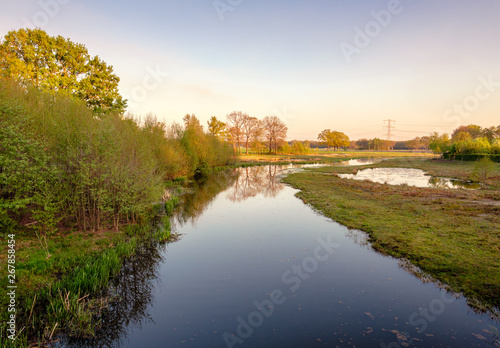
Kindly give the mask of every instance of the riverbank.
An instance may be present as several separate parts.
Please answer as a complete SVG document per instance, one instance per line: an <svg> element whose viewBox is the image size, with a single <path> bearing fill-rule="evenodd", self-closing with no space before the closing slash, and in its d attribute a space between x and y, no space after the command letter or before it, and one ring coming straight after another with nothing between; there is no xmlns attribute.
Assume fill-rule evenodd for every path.
<svg viewBox="0 0 500 348"><path fill-rule="evenodd" d="M105 229L95 232L63 230L48 236L36 236L28 229L18 231L10 238L15 241L15 262L13 266L14 283L9 284L7 278L2 278L2 285L5 290L9 285L16 284L14 302L5 291L0 296L1 308L7 308L7 303L13 304L14 311L2 313L2 325L0 339L0 347L24 347L43 346L61 334L79 337L92 337L100 324L100 314L114 298L109 298L107 291L110 280L118 274L125 259L133 257L140 248L151 243L162 243L170 240L170 218L174 209L178 202L178 197L174 197L166 202L152 206L147 216L143 216L141 223L125 225L117 231ZM15 331L8 332L6 325L10 319L10 314L15 314ZM7 251L0 256L0 266L7 270Z"/></svg>
<svg viewBox="0 0 500 348"><path fill-rule="evenodd" d="M420 159L411 158L390 160L377 164L359 167L333 167L313 168L287 176L283 181L300 190L297 196L329 217L350 228L362 230L368 233L373 247L379 251L398 258L405 258L418 267L449 286L453 290L467 296L471 305L486 308L500 307L500 193L498 189L500 182L500 165L496 166L483 180L488 186L480 190L455 190L432 188L417 188L404 185L396 186L337 178L336 173L349 173L365 168L388 167L401 167L422 169L434 175L478 181L476 164L472 162Z"/></svg>

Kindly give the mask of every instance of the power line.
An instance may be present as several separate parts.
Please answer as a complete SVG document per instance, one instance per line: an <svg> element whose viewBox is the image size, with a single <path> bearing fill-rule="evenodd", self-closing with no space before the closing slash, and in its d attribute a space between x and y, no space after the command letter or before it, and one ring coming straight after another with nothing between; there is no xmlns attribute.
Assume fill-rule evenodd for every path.
<svg viewBox="0 0 500 348"><path fill-rule="evenodd" d="M402 130L398 130L398 132L406 132L421 133L429 133L431 132L425 131L418 131Z"/></svg>
<svg viewBox="0 0 500 348"><path fill-rule="evenodd" d="M409 126L416 127L441 127L450 126L447 124L415 124L411 124L399 123L399 125Z"/></svg>
<svg viewBox="0 0 500 348"><path fill-rule="evenodd" d="M349 131L358 130L369 128L377 128L381 126L379 125L367 125L369 126L364 126L352 128L349 129Z"/></svg>

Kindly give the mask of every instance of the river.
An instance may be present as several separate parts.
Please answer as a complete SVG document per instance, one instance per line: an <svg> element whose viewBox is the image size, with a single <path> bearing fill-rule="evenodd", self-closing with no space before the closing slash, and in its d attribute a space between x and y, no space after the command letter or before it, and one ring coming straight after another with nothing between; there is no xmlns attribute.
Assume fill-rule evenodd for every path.
<svg viewBox="0 0 500 348"><path fill-rule="evenodd" d="M440 284L416 276L404 262L382 255L371 248L364 233L351 230L323 216L294 196L297 190L280 183L276 178L284 168L277 165L238 169L220 174L210 179L191 194L186 195L173 224L181 239L166 245L152 245L126 264L112 289L116 299L103 316L103 329L91 340L61 340L59 346L70 347L371 347L497 347L499 323L488 314L477 314L468 306L465 298L444 291Z"/></svg>

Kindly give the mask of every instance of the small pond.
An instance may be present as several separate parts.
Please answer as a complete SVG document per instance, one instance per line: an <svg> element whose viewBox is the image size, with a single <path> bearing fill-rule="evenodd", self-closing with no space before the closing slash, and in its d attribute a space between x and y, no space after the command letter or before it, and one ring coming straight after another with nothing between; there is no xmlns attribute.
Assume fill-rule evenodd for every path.
<svg viewBox="0 0 500 348"><path fill-rule="evenodd" d="M482 186L477 183L472 183L454 179L430 176L420 169L404 168L374 168L372 169L366 169L358 171L356 174L338 174L339 177L349 179L362 180L366 180L378 183L394 185L406 185L418 187L446 188L449 189L478 189Z"/></svg>

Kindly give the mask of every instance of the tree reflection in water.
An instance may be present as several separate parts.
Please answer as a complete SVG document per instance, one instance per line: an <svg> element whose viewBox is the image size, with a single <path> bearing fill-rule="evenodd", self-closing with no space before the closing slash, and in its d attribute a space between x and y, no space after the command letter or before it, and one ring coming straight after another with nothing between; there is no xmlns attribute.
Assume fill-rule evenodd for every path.
<svg viewBox="0 0 500 348"><path fill-rule="evenodd" d="M207 180L195 184L194 188L191 193L185 194L182 198L182 203L176 214L176 222L182 225L188 222L195 224L200 216L209 206L215 197L223 191L227 190L227 199L233 202L241 202L262 193L266 197L274 197L286 186L278 180L278 174L285 166L271 165L241 168L238 168L226 171L210 176Z"/></svg>
<svg viewBox="0 0 500 348"><path fill-rule="evenodd" d="M152 302L152 293L159 280L158 274L160 262L164 260L166 243L151 242L138 250L137 254L130 258L124 260L122 268L117 277L112 280L110 287L103 297L109 296L111 300L108 306L101 313L100 320L102 325L95 333L95 338L85 339L63 338L56 346L85 348L90 347L118 347L122 345L124 340L133 327L140 329L144 323L152 320L148 310Z"/></svg>
<svg viewBox="0 0 500 348"><path fill-rule="evenodd" d="M274 197L286 186L278 180L278 174L283 168L283 166L273 165L269 165L267 166L250 167L244 168L239 168L239 175L233 186L229 191L227 197L230 200L234 202L240 202L262 193L266 197Z"/></svg>
<svg viewBox="0 0 500 348"><path fill-rule="evenodd" d="M212 175L204 181L195 183L192 191L186 194L181 197L181 203L175 214L176 222L182 225L188 222L195 224L201 214L208 208L210 204L217 195L232 185L237 180L239 168L222 172Z"/></svg>

